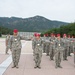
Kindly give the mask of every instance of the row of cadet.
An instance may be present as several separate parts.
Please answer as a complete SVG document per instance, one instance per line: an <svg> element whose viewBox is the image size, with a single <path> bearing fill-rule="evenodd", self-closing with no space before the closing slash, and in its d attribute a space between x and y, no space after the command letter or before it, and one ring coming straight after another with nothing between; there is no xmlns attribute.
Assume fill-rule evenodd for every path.
<svg viewBox="0 0 75 75"><path fill-rule="evenodd" d="M70 38L70 34L68 38L66 34L63 34L63 38L61 38L60 33L59 35L58 33L56 38L55 36L52 32L51 35L51 37L46 37L46 35L43 36L45 37L40 37L40 34L39 33L35 33L34 36L33 40L32 41L33 54L35 63L35 67L33 68L42 68L40 66L42 55L42 53L46 53L46 55L50 57L50 60L54 60L55 62L55 68L59 68L57 67L62 68L61 63L61 61L62 59L68 61L67 57L72 55L70 54L73 53L74 55L74 64L75 62L75 40L72 36L72 38Z"/></svg>

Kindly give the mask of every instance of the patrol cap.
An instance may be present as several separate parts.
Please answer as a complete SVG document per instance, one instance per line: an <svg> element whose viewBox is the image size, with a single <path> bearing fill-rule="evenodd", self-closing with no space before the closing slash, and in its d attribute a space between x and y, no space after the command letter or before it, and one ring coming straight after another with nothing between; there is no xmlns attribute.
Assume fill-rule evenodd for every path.
<svg viewBox="0 0 75 75"><path fill-rule="evenodd" d="M16 29L13 30L14 33L18 33L18 30Z"/></svg>
<svg viewBox="0 0 75 75"><path fill-rule="evenodd" d="M34 33L35 38L37 34L38 33Z"/></svg>
<svg viewBox="0 0 75 75"><path fill-rule="evenodd" d="M61 36L59 35L61 34L57 34L57 37Z"/></svg>
<svg viewBox="0 0 75 75"><path fill-rule="evenodd" d="M40 34L38 33L35 35L40 37Z"/></svg>
<svg viewBox="0 0 75 75"><path fill-rule="evenodd" d="M63 36L68 36L65 34L63 34Z"/></svg>

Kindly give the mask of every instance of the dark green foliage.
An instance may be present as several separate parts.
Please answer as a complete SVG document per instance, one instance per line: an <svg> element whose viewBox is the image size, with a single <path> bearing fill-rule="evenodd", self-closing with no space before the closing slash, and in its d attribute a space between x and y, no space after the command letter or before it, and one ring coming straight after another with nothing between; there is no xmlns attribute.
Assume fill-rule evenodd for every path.
<svg viewBox="0 0 75 75"><path fill-rule="evenodd" d="M0 36L3 34L12 34L13 32L13 30L6 28L2 26L0 26Z"/></svg>
<svg viewBox="0 0 75 75"><path fill-rule="evenodd" d="M45 32L42 34L49 33L56 33L54 34L60 33L61 35L61 37L64 33L68 35L69 33L72 37L72 35L75 36L75 23L71 23L65 26L63 25L64 26L60 26L60 28L55 28L51 29L46 32Z"/></svg>

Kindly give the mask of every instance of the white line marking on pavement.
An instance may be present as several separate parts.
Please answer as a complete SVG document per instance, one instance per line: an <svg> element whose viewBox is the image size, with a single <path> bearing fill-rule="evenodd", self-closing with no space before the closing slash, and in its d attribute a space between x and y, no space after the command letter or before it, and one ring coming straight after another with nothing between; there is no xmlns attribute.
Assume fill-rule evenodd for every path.
<svg viewBox="0 0 75 75"><path fill-rule="evenodd" d="M1 64L0 65L0 75L4 75L3 74L11 63L12 61L11 55Z"/></svg>
<svg viewBox="0 0 75 75"><path fill-rule="evenodd" d="M27 40L24 44L23 42L22 48L27 44Z"/></svg>

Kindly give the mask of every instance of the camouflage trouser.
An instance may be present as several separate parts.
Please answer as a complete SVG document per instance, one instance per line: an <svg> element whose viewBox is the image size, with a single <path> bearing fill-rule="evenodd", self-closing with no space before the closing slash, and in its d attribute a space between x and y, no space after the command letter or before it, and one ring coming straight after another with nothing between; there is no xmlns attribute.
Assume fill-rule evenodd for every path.
<svg viewBox="0 0 75 75"><path fill-rule="evenodd" d="M37 66L40 67L41 60L42 56L42 53L35 53L34 58L36 68Z"/></svg>
<svg viewBox="0 0 75 75"><path fill-rule="evenodd" d="M65 50L63 52L63 60L66 60L68 55L68 52L66 47Z"/></svg>
<svg viewBox="0 0 75 75"><path fill-rule="evenodd" d="M73 45L71 45L70 48L71 53L73 53Z"/></svg>
<svg viewBox="0 0 75 75"><path fill-rule="evenodd" d="M68 56L70 56L71 50L69 45L68 48Z"/></svg>
<svg viewBox="0 0 75 75"><path fill-rule="evenodd" d="M33 57L35 52L35 47L33 46L32 45L33 53Z"/></svg>
<svg viewBox="0 0 75 75"><path fill-rule="evenodd" d="M52 46L50 46L50 59L53 60L54 54L54 47Z"/></svg>
<svg viewBox="0 0 75 75"><path fill-rule="evenodd" d="M50 56L49 55L49 47L50 49L49 45L46 45L46 55Z"/></svg>
<svg viewBox="0 0 75 75"><path fill-rule="evenodd" d="M20 58L21 53L21 49L17 49L19 50L12 50L12 55L13 65L16 66L17 66Z"/></svg>
<svg viewBox="0 0 75 75"><path fill-rule="evenodd" d="M61 53L59 51L55 56L55 60L56 66L60 66L61 60Z"/></svg>
<svg viewBox="0 0 75 75"><path fill-rule="evenodd" d="M43 53L47 52L46 51L46 44L43 44Z"/></svg>
<svg viewBox="0 0 75 75"><path fill-rule="evenodd" d="M6 49L5 53L8 53L8 51L10 48L8 44L6 47Z"/></svg>
<svg viewBox="0 0 75 75"><path fill-rule="evenodd" d="M64 48L62 47L58 47L60 48L56 48L55 53L55 60L56 66L60 66L61 61L62 59Z"/></svg>

